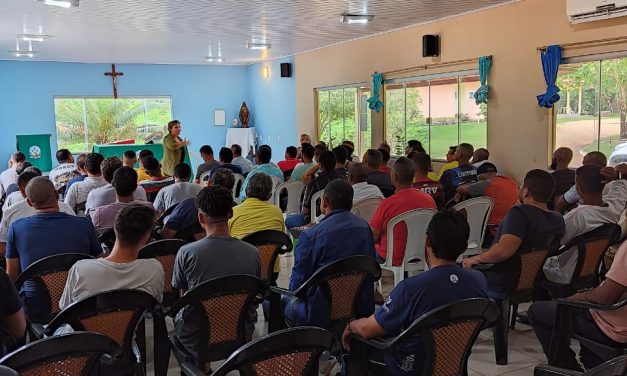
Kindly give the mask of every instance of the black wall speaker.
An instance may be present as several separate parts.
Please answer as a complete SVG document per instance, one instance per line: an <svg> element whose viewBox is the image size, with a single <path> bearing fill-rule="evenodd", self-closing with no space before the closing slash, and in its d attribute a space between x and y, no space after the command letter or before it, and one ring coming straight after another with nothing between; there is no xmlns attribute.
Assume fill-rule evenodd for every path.
<svg viewBox="0 0 627 376"><path fill-rule="evenodd" d="M292 70L291 63L282 63L280 64L281 72L281 77L291 77L292 75Z"/></svg>
<svg viewBox="0 0 627 376"><path fill-rule="evenodd" d="M436 57L440 55L440 41L438 35L423 35L422 40L422 57Z"/></svg>

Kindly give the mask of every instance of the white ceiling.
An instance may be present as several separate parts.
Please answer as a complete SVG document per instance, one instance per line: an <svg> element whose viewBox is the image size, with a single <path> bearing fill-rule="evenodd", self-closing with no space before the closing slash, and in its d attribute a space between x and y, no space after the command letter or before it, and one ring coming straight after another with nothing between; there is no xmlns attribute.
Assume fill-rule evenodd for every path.
<svg viewBox="0 0 627 376"><path fill-rule="evenodd" d="M44 33L55 37L43 43L34 43L34 47L39 53L34 60L79 62L185 64L204 64L211 44L214 57L218 55L218 43L226 64L247 64L266 59L290 55L361 37L405 27L508 2L512 0L296 0L81 0L79 8L66 9L48 6L33 0L0 0L0 59L13 59L8 51L15 49L16 33L37 32L41 27ZM367 25L344 24L339 22L340 15L344 12L376 15L374 22ZM273 46L267 53L246 49L246 41L260 41L265 40Z"/></svg>

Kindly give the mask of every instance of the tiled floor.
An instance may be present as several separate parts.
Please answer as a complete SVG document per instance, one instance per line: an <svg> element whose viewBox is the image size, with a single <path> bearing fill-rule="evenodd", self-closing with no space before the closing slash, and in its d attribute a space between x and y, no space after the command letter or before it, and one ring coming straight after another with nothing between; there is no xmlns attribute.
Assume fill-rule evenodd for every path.
<svg viewBox="0 0 627 376"><path fill-rule="evenodd" d="M534 366L547 361L538 342L531 328L525 325L517 324L516 330L510 330L509 337L509 364L505 366L498 366L495 362L495 357L491 330L486 330L481 333L473 348L471 356L468 363L470 376L493 376L497 375L522 376L533 375ZM281 257L282 270L277 284L282 287L287 287L293 261L291 256ZM267 325L261 318L263 313L259 311L260 318L253 337L257 337L267 334ZM384 271L383 284L383 291L385 296L392 288L392 275ZM171 355L168 375L180 375L180 370L173 355ZM148 338L148 372L152 375L152 363L153 359L152 348L152 338ZM213 369L219 366L219 362L212 365ZM528 306L522 305L520 309L524 311ZM147 328L147 333L151 333L151 329ZM168 327L172 328L171 321Z"/></svg>

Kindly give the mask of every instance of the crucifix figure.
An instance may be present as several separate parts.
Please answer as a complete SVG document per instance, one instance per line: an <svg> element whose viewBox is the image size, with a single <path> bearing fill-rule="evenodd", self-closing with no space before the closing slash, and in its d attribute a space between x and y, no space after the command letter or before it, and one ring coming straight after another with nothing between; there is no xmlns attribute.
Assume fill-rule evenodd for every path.
<svg viewBox="0 0 627 376"><path fill-rule="evenodd" d="M105 72L104 74L105 76L109 76L112 78L113 84L113 95L114 99L118 99L117 88L118 77L123 75L125 74L121 72L117 72L115 69L115 64L112 64L112 68L111 72Z"/></svg>

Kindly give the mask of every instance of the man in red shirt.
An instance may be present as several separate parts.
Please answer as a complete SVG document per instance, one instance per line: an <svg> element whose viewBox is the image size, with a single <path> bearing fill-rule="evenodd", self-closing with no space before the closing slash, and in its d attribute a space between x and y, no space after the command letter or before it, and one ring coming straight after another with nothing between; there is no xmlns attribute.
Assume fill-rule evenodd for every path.
<svg viewBox="0 0 627 376"><path fill-rule="evenodd" d="M444 203L443 196L443 186L437 181L430 179L428 175L431 169L431 159L429 155L425 153L413 153L411 157L412 162L415 164L416 168L415 177L413 187L420 190L425 193L430 195L434 200L439 208L443 207Z"/></svg>
<svg viewBox="0 0 627 376"><path fill-rule="evenodd" d="M392 183L395 187L395 194L383 200L379 206L370 223L374 238L378 262L384 263L387 256L387 226L390 220L398 215L414 209L423 208L438 209L432 197L425 193L412 187L415 173L415 165L409 158L401 157L392 166L390 175ZM405 248L408 234L406 225L401 223L394 228L394 238L393 265L398 266L403 263Z"/></svg>
<svg viewBox="0 0 627 376"><path fill-rule="evenodd" d="M298 151L296 147L292 146L287 146L285 153L285 160L279 162L278 165L282 172L286 172L294 169L296 165L300 162L297 158Z"/></svg>

